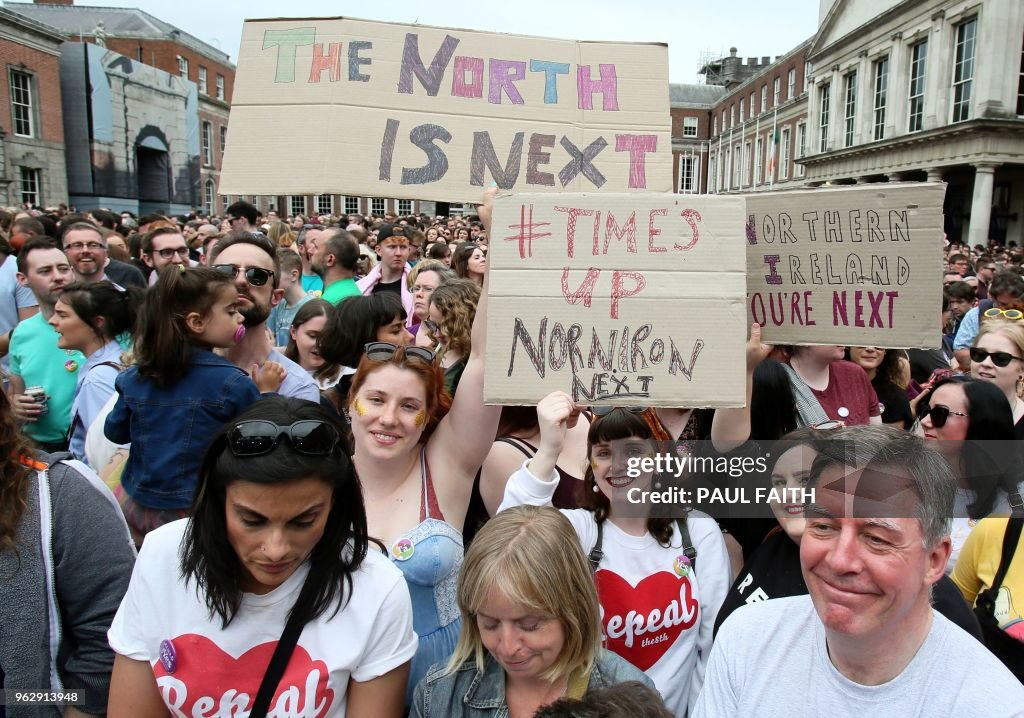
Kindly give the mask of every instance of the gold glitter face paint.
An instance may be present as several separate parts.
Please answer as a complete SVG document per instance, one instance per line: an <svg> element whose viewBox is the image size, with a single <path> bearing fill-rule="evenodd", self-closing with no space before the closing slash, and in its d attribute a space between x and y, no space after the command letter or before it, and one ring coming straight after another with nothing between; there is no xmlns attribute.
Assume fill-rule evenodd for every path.
<svg viewBox="0 0 1024 718"><path fill-rule="evenodd" d="M368 412L367 408L366 408L357 397L353 403L353 408L360 417L365 416Z"/></svg>
<svg viewBox="0 0 1024 718"><path fill-rule="evenodd" d="M421 409L414 417L414 422L417 427L420 427L424 426L427 420L427 415L425 411Z"/></svg>

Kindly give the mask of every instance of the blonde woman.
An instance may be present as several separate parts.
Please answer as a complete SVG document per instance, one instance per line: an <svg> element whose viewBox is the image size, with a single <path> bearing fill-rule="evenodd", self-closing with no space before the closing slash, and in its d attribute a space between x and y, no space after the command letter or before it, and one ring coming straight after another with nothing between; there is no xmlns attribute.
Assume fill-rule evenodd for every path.
<svg viewBox="0 0 1024 718"><path fill-rule="evenodd" d="M1006 319L985 317L974 343L969 351L971 360L970 373L972 377L995 384L1005 395L1013 412L1014 434L1017 439L1024 438L1024 402L1020 397L1024 375L1024 319Z"/></svg>
<svg viewBox="0 0 1024 718"><path fill-rule="evenodd" d="M591 571L571 524L557 510L546 507L522 506L507 510L489 521L477 535L466 556L458 582L457 599L463 624L454 653L447 664L436 664L415 689L411 716L415 718L529 718L541 707L562 697L579 698L590 691L633 679L650 686L648 677L619 657L601 648L600 610Z"/></svg>

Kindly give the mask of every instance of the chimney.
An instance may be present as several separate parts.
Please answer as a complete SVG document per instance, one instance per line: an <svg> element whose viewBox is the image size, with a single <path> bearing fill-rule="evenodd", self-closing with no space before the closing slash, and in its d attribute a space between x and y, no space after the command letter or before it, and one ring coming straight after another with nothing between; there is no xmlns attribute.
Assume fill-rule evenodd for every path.
<svg viewBox="0 0 1024 718"><path fill-rule="evenodd" d="M33 4L46 5L60 5L71 6L74 4L73 0L33 0Z"/></svg>
<svg viewBox="0 0 1024 718"><path fill-rule="evenodd" d="M756 66L757 62L757 58L755 57L748 57L747 60L746 64L751 67Z"/></svg>
<svg viewBox="0 0 1024 718"><path fill-rule="evenodd" d="M765 66L771 64L770 57L768 56L762 56L761 60L761 64Z"/></svg>
<svg viewBox="0 0 1024 718"><path fill-rule="evenodd" d="M736 57L737 55L738 49L735 47L730 47L730 56L732 57Z"/></svg>

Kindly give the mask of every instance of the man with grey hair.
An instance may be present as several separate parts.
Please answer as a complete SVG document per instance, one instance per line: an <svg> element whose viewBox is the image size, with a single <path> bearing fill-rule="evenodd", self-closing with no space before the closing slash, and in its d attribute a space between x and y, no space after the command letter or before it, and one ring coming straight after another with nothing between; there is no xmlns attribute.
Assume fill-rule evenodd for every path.
<svg viewBox="0 0 1024 718"><path fill-rule="evenodd" d="M811 595L776 599L741 607L722 626L712 651L695 717L763 715L858 717L870 714L902 716L1021 716L1024 688L986 648L931 607L931 587L942 577L951 549L949 534L956 484L948 464L917 437L887 426L856 426L839 431L813 462L810 485L815 495L807 507L807 525L800 543L801 570Z"/></svg>

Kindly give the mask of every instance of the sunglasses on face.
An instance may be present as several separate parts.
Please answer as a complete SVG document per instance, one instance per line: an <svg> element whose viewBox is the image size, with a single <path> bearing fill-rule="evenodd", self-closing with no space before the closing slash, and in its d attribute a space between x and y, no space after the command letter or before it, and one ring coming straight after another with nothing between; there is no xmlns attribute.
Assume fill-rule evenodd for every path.
<svg viewBox="0 0 1024 718"><path fill-rule="evenodd" d="M1016 309L1003 309L996 307L992 307L983 312L983 317L987 319L996 319L1000 318L1015 321L1019 321L1024 318L1024 313Z"/></svg>
<svg viewBox="0 0 1024 718"><path fill-rule="evenodd" d="M157 250L153 250L153 254L158 255L164 259L169 259L176 255L183 257L187 257L189 253L188 247L184 246L183 247L171 248L166 248Z"/></svg>
<svg viewBox="0 0 1024 718"><path fill-rule="evenodd" d="M969 348L970 360L979 363L984 362L987 358L991 358L992 362L998 367L1005 367L1009 365L1012 360L1019 360L1024 361L1024 358L1019 357L1005 352L992 352L976 347Z"/></svg>
<svg viewBox="0 0 1024 718"><path fill-rule="evenodd" d="M340 443L340 438L336 429L328 423L318 420L302 420L283 427L267 420L251 420L241 422L231 429L227 438L228 447L236 457L266 455L275 449L282 437L286 436L295 451L302 454L320 456L329 456Z"/></svg>
<svg viewBox="0 0 1024 718"><path fill-rule="evenodd" d="M932 424L936 428L940 428L944 427L950 415L965 417L969 416L966 413L954 411L947 407L941 405L931 406L927 403L923 403L918 406L918 419L923 419L930 415Z"/></svg>
<svg viewBox="0 0 1024 718"><path fill-rule="evenodd" d="M407 360L414 359L430 364L434 363L435 353L423 347L413 346L398 346L388 342L370 342L365 345L365 353L368 358L374 361L387 362L398 354L403 354L398 358Z"/></svg>
<svg viewBox="0 0 1024 718"><path fill-rule="evenodd" d="M637 406L633 407L621 407L610 405L599 405L591 407L591 410L594 415L599 417L607 415L618 409L634 414L641 414L646 411L646 407L641 407Z"/></svg>
<svg viewBox="0 0 1024 718"><path fill-rule="evenodd" d="M258 267L253 267L243 268L233 264L219 264L212 266L215 270L234 279L238 276L238 271L244 271L244 275L248 283L253 286L263 286L276 275L274 271Z"/></svg>

